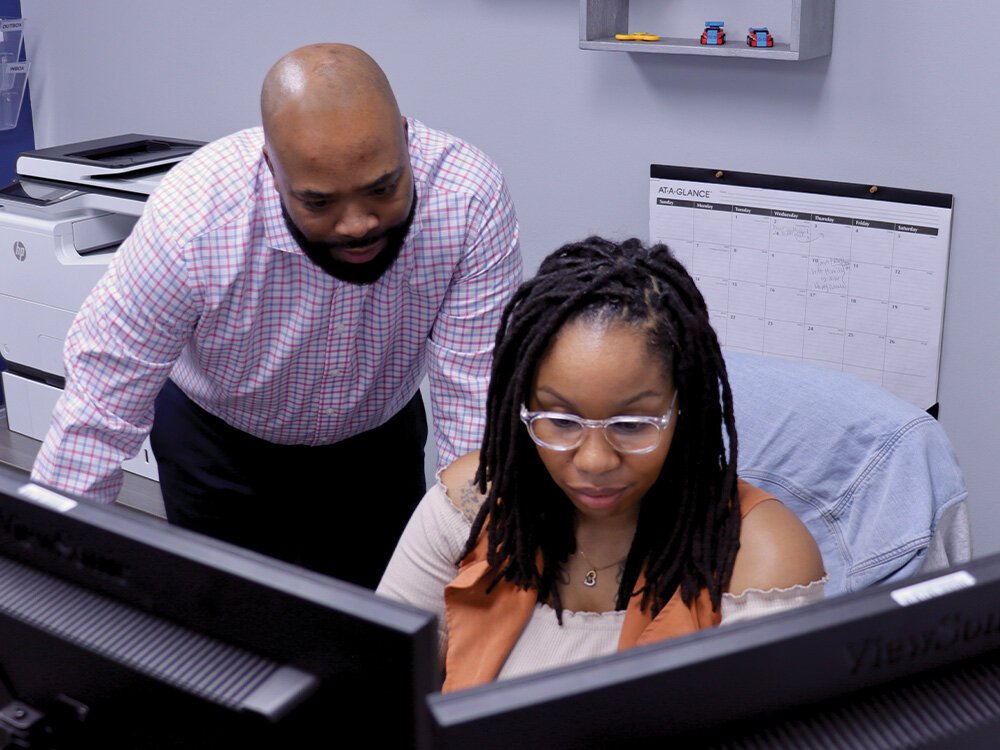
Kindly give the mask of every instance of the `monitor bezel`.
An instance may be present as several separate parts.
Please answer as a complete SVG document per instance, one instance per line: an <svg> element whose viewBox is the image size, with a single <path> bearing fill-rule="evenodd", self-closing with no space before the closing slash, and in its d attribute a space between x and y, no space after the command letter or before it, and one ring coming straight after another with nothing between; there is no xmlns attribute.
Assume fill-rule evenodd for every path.
<svg viewBox="0 0 1000 750"><path fill-rule="evenodd" d="M98 505L31 481L28 473L0 464L0 554L205 634L300 669L324 682L363 670L384 668L388 660L364 645L370 641L405 663L390 668L406 674L410 684L399 689L408 691L414 746L427 746L426 694L439 687L436 617L431 613L375 595L372 591L181 528L125 507ZM294 633L280 633L281 627L294 627Z"/></svg>
<svg viewBox="0 0 1000 750"><path fill-rule="evenodd" d="M809 705L1000 649L1000 554L919 576L899 584L877 586L772 616L725 626L552 670L447 694L435 693L427 696L435 747L500 747L514 739L528 747L540 742L549 748L575 748L679 737L766 714ZM974 584L904 604L896 600L904 590L933 591L938 582L956 576L972 576ZM969 623L986 622L986 632L968 639ZM959 624L963 630L954 643L947 642ZM497 738L497 728L504 727L504 737Z"/></svg>

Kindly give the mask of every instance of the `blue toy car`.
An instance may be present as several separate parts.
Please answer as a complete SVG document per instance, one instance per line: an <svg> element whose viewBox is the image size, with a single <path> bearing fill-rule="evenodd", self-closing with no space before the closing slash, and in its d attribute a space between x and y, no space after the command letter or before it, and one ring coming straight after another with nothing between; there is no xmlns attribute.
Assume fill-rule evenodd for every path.
<svg viewBox="0 0 1000 750"><path fill-rule="evenodd" d="M725 33L723 29L724 22L720 21L706 21L705 28L701 36L700 42L704 45L721 45L725 44Z"/></svg>
<svg viewBox="0 0 1000 750"><path fill-rule="evenodd" d="M747 37L747 45L753 47L773 47L774 41L772 36L766 27L750 27Z"/></svg>

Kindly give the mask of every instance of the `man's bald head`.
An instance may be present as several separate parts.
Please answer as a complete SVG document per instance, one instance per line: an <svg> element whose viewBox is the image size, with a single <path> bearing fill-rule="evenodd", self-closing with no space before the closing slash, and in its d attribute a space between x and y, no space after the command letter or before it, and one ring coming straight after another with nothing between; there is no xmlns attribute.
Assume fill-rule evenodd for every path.
<svg viewBox="0 0 1000 750"><path fill-rule="evenodd" d="M270 131L285 112L294 111L300 114L312 113L320 116L334 112L357 111L375 106L399 120L398 106L385 74L375 61L363 51L349 45L328 43L305 46L288 53L272 66L265 78L261 93L261 112L265 132Z"/></svg>
<svg viewBox="0 0 1000 750"><path fill-rule="evenodd" d="M279 60L266 75L261 94L265 157L281 200L288 231L311 260L340 279L365 283L376 280L394 261L408 232L415 204L415 189L407 141L407 128L383 71L365 52L342 44L320 44L299 48Z"/></svg>

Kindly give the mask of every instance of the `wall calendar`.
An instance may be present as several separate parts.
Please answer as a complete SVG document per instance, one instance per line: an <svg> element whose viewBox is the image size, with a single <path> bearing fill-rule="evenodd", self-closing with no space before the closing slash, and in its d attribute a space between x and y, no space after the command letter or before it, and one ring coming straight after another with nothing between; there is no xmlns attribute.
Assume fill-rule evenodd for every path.
<svg viewBox="0 0 1000 750"><path fill-rule="evenodd" d="M853 373L880 385L923 409L936 406L953 197L946 194L867 185L673 166L650 165L649 241L665 243L693 276L708 305L712 323L724 349L747 351L804 361Z"/></svg>

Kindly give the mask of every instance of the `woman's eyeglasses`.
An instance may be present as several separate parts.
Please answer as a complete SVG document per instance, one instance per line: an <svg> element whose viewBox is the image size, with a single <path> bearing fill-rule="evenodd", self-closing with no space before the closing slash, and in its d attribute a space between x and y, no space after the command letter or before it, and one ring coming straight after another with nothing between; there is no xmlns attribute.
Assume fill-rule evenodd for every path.
<svg viewBox="0 0 1000 750"><path fill-rule="evenodd" d="M617 416L602 420L591 420L572 414L545 411L529 412L525 405L521 405L520 418L525 424L532 439L538 446L557 451L567 451L577 448L583 443L586 429L602 429L605 439L614 449L623 453L642 454L655 450L659 444L662 432L670 423L676 399L676 390L667 411L662 417L640 416Z"/></svg>

